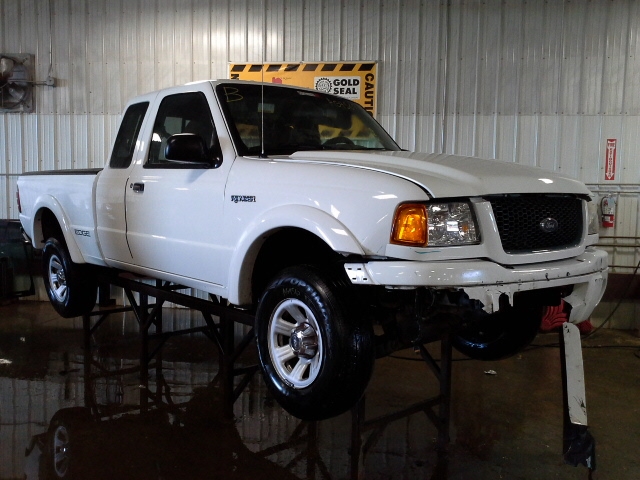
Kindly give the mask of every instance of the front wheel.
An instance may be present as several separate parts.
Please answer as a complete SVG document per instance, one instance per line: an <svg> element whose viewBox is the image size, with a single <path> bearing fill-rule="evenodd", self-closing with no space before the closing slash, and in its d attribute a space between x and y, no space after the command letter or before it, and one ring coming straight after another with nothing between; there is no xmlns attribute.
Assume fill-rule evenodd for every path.
<svg viewBox="0 0 640 480"><path fill-rule="evenodd" d="M537 305L531 305L526 303L513 306L503 306L498 312L484 316L481 320L471 323L453 336L452 341L454 348L471 358L479 360L496 360L509 357L519 352L533 341L540 327L544 307Z"/></svg>
<svg viewBox="0 0 640 480"><path fill-rule="evenodd" d="M43 251L43 278L46 291L50 301L54 308L62 317L71 318L91 312L96 302L97 290L97 283L95 277L88 266L73 263L65 245L55 238L49 238L45 244Z"/></svg>
<svg viewBox="0 0 640 480"><path fill-rule="evenodd" d="M70 480L76 478L85 478L76 468L79 461L83 460L82 453L77 450L83 446L77 438L87 431L91 423L90 409L82 407L73 407L60 410L51 419L47 437L46 448L44 452L44 465L49 473L48 478Z"/></svg>
<svg viewBox="0 0 640 480"><path fill-rule="evenodd" d="M368 383L372 371L374 359L372 327L352 305L347 304L338 282L331 277L311 267L293 267L285 270L270 282L260 302L256 316L256 335L260 361L266 383L271 393L281 406L291 414L304 420L321 420L335 416L351 408L361 397Z"/></svg>

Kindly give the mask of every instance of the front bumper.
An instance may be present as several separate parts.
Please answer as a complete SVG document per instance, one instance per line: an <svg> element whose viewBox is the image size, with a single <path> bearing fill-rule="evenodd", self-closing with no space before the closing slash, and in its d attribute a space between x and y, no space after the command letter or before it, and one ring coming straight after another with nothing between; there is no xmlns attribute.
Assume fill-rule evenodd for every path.
<svg viewBox="0 0 640 480"><path fill-rule="evenodd" d="M372 261L364 263L345 263L345 269L352 283L359 285L377 285L393 288L411 288L420 287L463 290L471 298L482 302L485 312L492 313L499 309L499 297L506 293L512 305L514 294L518 292L558 287L573 286L572 293L564 299L572 308L570 319L571 323L578 323L588 318L602 297L607 283L608 256L604 251L589 247L579 256L564 260L516 266L503 266L487 260L461 260L441 262L391 261Z"/></svg>

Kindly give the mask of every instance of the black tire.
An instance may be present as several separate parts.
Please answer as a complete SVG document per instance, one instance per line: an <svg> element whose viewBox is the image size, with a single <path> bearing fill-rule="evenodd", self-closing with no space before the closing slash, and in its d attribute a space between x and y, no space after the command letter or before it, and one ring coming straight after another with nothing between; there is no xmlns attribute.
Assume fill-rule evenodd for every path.
<svg viewBox="0 0 640 480"><path fill-rule="evenodd" d="M302 420L321 420L341 414L350 408L361 398L372 373L374 358L372 327L357 310L357 301L345 302L345 291L348 287L341 285L330 276L311 267L298 266L285 269L269 283L260 301L256 316L256 335L260 361L266 383L272 395L285 410Z"/></svg>
<svg viewBox="0 0 640 480"><path fill-rule="evenodd" d="M83 478L78 474L75 463L86 460L78 450L79 446L78 437L81 430L89 425L92 421L89 409L84 407L73 407L60 410L52 417L47 434L46 449L44 453L44 458L47 478L70 480L74 478Z"/></svg>
<svg viewBox="0 0 640 480"><path fill-rule="evenodd" d="M452 345L460 352L473 359L490 361L506 358L514 355L522 350L532 342L539 330L542 318L543 306L524 304L526 305L502 307L498 312L484 316L481 320L471 323L452 337Z"/></svg>
<svg viewBox="0 0 640 480"><path fill-rule="evenodd" d="M96 303L97 291L97 281L89 266L73 263L67 248L64 243L55 238L49 238L45 244L43 251L43 278L46 291L50 301L56 311L64 318L73 318L91 312Z"/></svg>

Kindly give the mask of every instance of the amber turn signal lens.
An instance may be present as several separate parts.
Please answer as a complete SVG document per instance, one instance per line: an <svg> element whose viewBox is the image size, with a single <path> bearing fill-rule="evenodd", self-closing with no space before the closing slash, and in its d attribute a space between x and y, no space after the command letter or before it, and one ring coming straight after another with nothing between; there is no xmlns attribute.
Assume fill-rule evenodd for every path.
<svg viewBox="0 0 640 480"><path fill-rule="evenodd" d="M398 207L395 214L391 242L398 244L420 246L426 246L428 239L427 214L426 206L418 204L405 204Z"/></svg>

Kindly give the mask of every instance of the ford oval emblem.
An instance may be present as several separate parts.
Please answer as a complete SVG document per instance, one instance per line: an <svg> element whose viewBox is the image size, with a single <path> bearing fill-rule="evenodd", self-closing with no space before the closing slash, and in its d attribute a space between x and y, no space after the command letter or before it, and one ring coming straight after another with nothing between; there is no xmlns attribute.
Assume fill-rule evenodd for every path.
<svg viewBox="0 0 640 480"><path fill-rule="evenodd" d="M546 233L552 233L558 230L559 224L557 220L553 218L545 218L539 224L542 231Z"/></svg>

